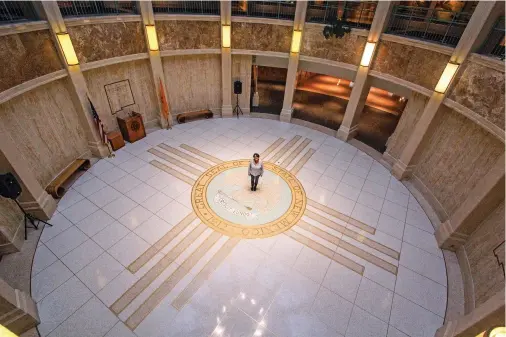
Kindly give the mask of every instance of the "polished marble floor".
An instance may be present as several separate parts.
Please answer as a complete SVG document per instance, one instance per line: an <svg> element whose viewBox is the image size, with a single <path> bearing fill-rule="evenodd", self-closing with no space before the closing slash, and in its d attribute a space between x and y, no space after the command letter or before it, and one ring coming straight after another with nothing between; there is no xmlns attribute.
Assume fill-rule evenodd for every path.
<svg viewBox="0 0 506 337"><path fill-rule="evenodd" d="M348 144L308 128L265 119L242 118L199 121L152 132L144 139L117 151L115 157L101 160L77 180L58 206L58 211L51 220L54 226L44 228L35 256L32 272L32 295L37 303L41 320L39 330L42 336L83 337L89 336L126 337L176 336L187 337L229 336L308 337L433 337L436 329L442 325L446 309L447 283L443 256L436 243L431 223L414 197L380 163ZM260 152L264 161L273 163L295 175L304 188L307 204L298 223L276 235L260 239L230 237L206 225L193 209L192 186L206 170L227 161L250 158L253 152Z"/></svg>

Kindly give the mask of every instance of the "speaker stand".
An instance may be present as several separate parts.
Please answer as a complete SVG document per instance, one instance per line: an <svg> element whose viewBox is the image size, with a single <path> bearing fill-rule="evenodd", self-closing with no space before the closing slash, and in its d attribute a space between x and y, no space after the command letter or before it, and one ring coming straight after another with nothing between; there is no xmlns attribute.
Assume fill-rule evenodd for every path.
<svg viewBox="0 0 506 337"><path fill-rule="evenodd" d="M240 109L239 103L238 94L236 94L236 106L234 108L232 116L235 114L237 114L237 118L239 118L239 112L240 112L242 116L243 114L241 107Z"/></svg>
<svg viewBox="0 0 506 337"><path fill-rule="evenodd" d="M20 210L23 212L24 216L25 236L25 241L27 238L27 232L28 224L27 220L32 224L33 228L38 229L38 225L34 222L37 221L41 222L52 227L52 224L51 224L36 217L28 213L22 208L17 199L14 199Z"/></svg>

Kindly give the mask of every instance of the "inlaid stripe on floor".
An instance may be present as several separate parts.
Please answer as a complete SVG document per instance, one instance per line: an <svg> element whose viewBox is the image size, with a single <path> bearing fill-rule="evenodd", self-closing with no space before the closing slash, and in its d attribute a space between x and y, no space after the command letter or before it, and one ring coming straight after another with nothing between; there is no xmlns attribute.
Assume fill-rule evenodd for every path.
<svg viewBox="0 0 506 337"><path fill-rule="evenodd" d="M312 140L308 138L305 138L303 142L298 145L282 162L280 165L281 167L286 168L311 142Z"/></svg>
<svg viewBox="0 0 506 337"><path fill-rule="evenodd" d="M155 280L165 269L205 231L208 227L201 223L195 228L168 253L159 261L145 274L116 301L111 305L111 310L117 315L120 313Z"/></svg>
<svg viewBox="0 0 506 337"><path fill-rule="evenodd" d="M128 270L129 270L133 273L135 273L143 267L147 263L160 251L176 237L196 219L198 218L194 211L188 215L176 225L153 245L149 248L140 256L128 266Z"/></svg>
<svg viewBox="0 0 506 337"><path fill-rule="evenodd" d="M261 160L263 160L269 155L280 145L284 142L284 140L283 138L279 138L272 144L262 153L261 154L261 158L265 158Z"/></svg>
<svg viewBox="0 0 506 337"><path fill-rule="evenodd" d="M286 144L282 147L269 159L269 162L275 163L284 155L298 142L301 137L300 135L296 135Z"/></svg>
<svg viewBox="0 0 506 337"><path fill-rule="evenodd" d="M180 147L199 156L216 164L219 164L223 162L223 161L217 158L199 150L195 148L185 144L181 144Z"/></svg>
<svg viewBox="0 0 506 337"><path fill-rule="evenodd" d="M181 180L193 186L195 182L195 179L185 175L182 173L156 160L153 160L149 162L152 165Z"/></svg>
<svg viewBox="0 0 506 337"><path fill-rule="evenodd" d="M307 205L313 207L334 217L344 221L371 234L375 234L376 229L368 225L350 217L335 210L317 202L308 198L307 201Z"/></svg>
<svg viewBox="0 0 506 337"><path fill-rule="evenodd" d="M133 330L148 316L151 312L171 291L177 284L196 264L207 252L223 235L217 232L212 232L210 236L179 266L175 272L170 275L126 321L126 325Z"/></svg>
<svg viewBox="0 0 506 337"><path fill-rule="evenodd" d="M367 261L372 263L381 268L397 276L398 267L376 256L357 247L343 240L341 240L339 247L344 249L353 254Z"/></svg>
<svg viewBox="0 0 506 337"><path fill-rule="evenodd" d="M314 220L347 236L372 248L399 261L400 253L388 247L352 230L341 225L319 214L315 213L308 209L306 209L304 215Z"/></svg>
<svg viewBox="0 0 506 337"><path fill-rule="evenodd" d="M198 177L202 174L203 170L200 170L193 167L185 163L184 163L177 159L168 155L165 153L158 150L154 148L152 148L147 151L154 155L180 168L183 170L188 172Z"/></svg>
<svg viewBox="0 0 506 337"><path fill-rule="evenodd" d="M296 175L300 170L307 162L315 152L315 150L311 148L304 154L304 155L294 166L290 171L292 174Z"/></svg>
<svg viewBox="0 0 506 337"><path fill-rule="evenodd" d="M189 300L198 290L223 261L233 249L240 241L240 238L234 238L227 239L227 241L204 267L192 281L179 295L172 303L172 307L180 311Z"/></svg>
<svg viewBox="0 0 506 337"><path fill-rule="evenodd" d="M184 152L170 146L163 143L162 143L157 146L168 152L178 156L182 158L187 161L206 169L210 168L212 165L199 159L192 156Z"/></svg>
<svg viewBox="0 0 506 337"><path fill-rule="evenodd" d="M331 259L340 264L361 275L363 274L365 267L348 258L341 255L333 251L329 248L324 246L305 236L293 230L289 230L283 233L295 240Z"/></svg>

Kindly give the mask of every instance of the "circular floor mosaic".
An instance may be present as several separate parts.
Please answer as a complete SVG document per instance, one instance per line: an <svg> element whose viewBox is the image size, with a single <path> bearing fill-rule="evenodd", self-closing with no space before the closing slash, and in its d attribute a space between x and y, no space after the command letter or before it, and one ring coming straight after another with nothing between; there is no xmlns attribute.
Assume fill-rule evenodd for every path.
<svg viewBox="0 0 506 337"><path fill-rule="evenodd" d="M192 189L192 203L194 210L203 223L214 229L228 236L246 238L261 238L275 235L287 230L297 223L303 215L306 205L306 197L302 185L292 173L272 163L264 162L264 175L261 177L256 191L251 191L250 179L248 175L249 160L235 160L222 163L209 169L198 178Z"/></svg>

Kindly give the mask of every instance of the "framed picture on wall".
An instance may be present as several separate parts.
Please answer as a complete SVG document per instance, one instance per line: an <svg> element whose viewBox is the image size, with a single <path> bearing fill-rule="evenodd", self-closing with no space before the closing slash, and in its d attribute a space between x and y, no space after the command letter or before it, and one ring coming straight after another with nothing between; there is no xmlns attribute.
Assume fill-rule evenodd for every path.
<svg viewBox="0 0 506 337"><path fill-rule="evenodd" d="M104 87L108 100L111 111L113 115L120 111L124 108L135 104L135 102L131 88L130 83L128 79L119 81L104 85Z"/></svg>

